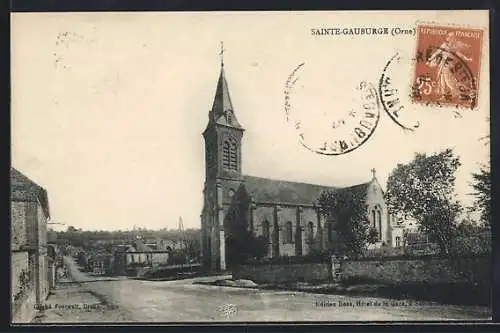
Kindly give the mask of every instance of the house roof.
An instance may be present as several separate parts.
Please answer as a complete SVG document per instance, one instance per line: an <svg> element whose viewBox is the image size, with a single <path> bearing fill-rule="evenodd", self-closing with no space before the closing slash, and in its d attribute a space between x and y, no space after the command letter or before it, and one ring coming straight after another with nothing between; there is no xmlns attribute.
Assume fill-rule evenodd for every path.
<svg viewBox="0 0 500 333"><path fill-rule="evenodd" d="M136 250L136 251L141 252L146 252L153 251L153 249L145 244L140 240L138 240L134 242L134 246Z"/></svg>
<svg viewBox="0 0 500 333"><path fill-rule="evenodd" d="M254 201L262 203L304 204L315 204L323 191L366 191L371 182L364 183L349 187L341 188L329 186L288 181L271 179L252 176L244 176L244 185L248 193Z"/></svg>
<svg viewBox="0 0 500 333"><path fill-rule="evenodd" d="M29 201L33 202L38 200L39 201L46 216L50 219L50 214L48 198L47 191L42 187L30 179L15 168L11 167L10 175L11 201Z"/></svg>

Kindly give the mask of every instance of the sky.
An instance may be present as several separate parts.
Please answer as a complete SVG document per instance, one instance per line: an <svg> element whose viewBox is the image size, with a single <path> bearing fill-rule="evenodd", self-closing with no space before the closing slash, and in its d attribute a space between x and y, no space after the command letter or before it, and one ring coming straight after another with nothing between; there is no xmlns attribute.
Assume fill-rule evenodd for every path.
<svg viewBox="0 0 500 333"><path fill-rule="evenodd" d="M383 188L388 176L397 164L410 162L416 152L432 153L451 147L460 158L462 165L457 172L456 193L465 206L471 203L470 173L478 170L479 163L488 163L489 147L478 139L489 134L489 47L487 37L483 42L479 88L479 107L475 110L461 110L459 118L453 109L417 105L409 100L404 92L410 85L412 69L411 59L416 47L415 35L349 36L318 36L311 33L312 28L380 27L413 29L419 21L434 22L488 29L488 11L369 13L356 12L164 13L18 13L12 14L11 63L12 87L11 132L12 166L48 190L52 222L61 223L63 229L70 225L87 230L126 230L135 226L152 229L177 228L180 215L186 228L199 227L204 179L204 142L201 134L206 126L220 70L220 41L224 41L225 72L236 116L245 129L242 152L243 174L336 186L347 186L369 181L373 167ZM320 155L304 148L298 141L298 133L286 119L284 108L284 84L294 68L304 62L292 101L292 116L308 124L310 133L333 140L342 135L328 129L332 120L346 119L349 110L359 108L359 93L355 88L363 81L377 86L386 63L398 51L403 60L389 68L410 116L422 124L415 132L403 131L381 108L379 123L368 141L350 153L334 156Z"/></svg>

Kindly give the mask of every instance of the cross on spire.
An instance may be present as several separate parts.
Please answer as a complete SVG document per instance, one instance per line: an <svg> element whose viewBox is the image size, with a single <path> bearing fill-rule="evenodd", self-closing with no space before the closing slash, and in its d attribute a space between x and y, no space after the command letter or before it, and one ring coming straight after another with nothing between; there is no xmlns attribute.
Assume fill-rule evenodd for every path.
<svg viewBox="0 0 500 333"><path fill-rule="evenodd" d="M372 168L371 170L373 178L376 178L376 172L375 168Z"/></svg>
<svg viewBox="0 0 500 333"><path fill-rule="evenodd" d="M219 55L220 55L221 59L221 65L223 68L224 64L224 57L223 59L224 52L225 50L223 45L223 41L219 42L221 43L221 47Z"/></svg>

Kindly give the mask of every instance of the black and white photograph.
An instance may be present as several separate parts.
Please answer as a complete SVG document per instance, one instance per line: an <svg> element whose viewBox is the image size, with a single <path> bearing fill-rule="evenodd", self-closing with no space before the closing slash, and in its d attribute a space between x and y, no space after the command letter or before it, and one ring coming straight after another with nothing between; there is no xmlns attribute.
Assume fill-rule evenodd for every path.
<svg viewBox="0 0 500 333"><path fill-rule="evenodd" d="M11 264L11 324L51 325L216 323L479 322L492 321L489 14L487 10L425 11L69 12L11 14L11 166L10 170Z"/></svg>

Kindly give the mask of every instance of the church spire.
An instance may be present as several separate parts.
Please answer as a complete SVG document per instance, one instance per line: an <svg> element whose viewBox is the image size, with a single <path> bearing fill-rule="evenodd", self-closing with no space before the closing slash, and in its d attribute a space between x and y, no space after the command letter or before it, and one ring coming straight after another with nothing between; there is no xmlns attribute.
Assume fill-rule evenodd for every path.
<svg viewBox="0 0 500 333"><path fill-rule="evenodd" d="M220 124L227 125L232 127L241 128L241 126L238 122L235 116L233 107L231 99L229 92L228 84L225 76L224 65L224 58L223 58L225 50L222 41L221 44L221 48L219 53L220 57L221 65L220 73L217 84L216 91L213 104L212 109L210 113L210 120Z"/></svg>
<svg viewBox="0 0 500 333"><path fill-rule="evenodd" d="M228 111L233 111L233 108L231 98L230 98L228 86L224 70L223 64L221 61L221 69L218 81L214 100L213 104L212 111L216 117L224 114Z"/></svg>

